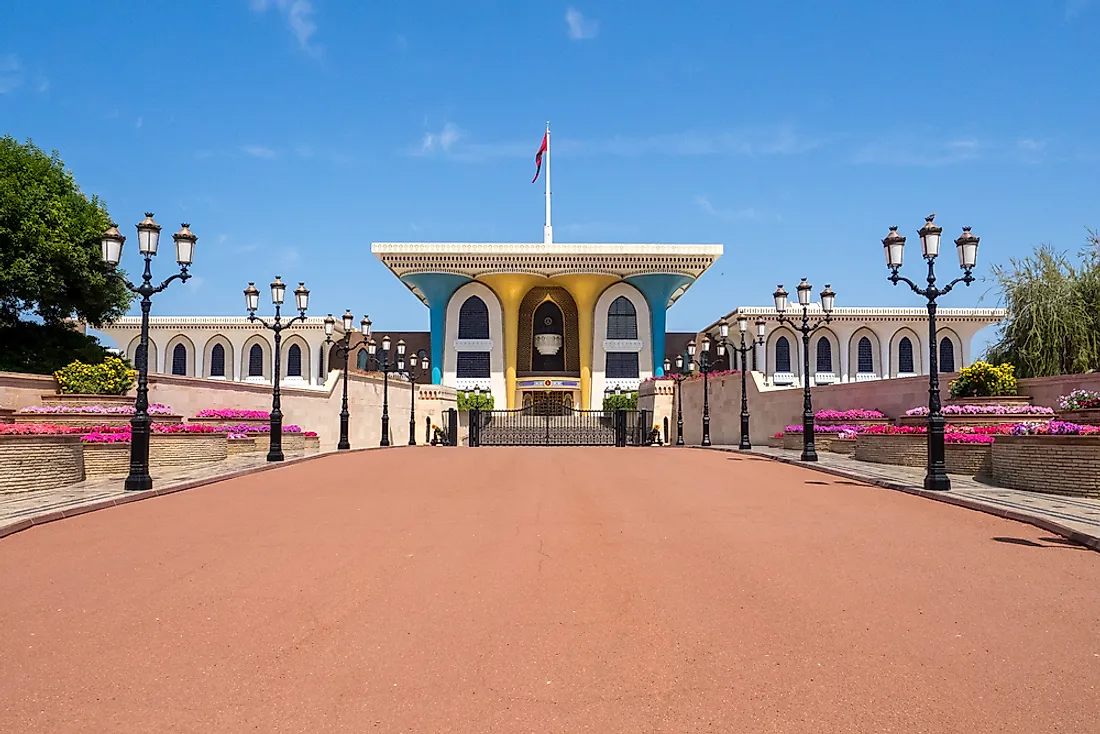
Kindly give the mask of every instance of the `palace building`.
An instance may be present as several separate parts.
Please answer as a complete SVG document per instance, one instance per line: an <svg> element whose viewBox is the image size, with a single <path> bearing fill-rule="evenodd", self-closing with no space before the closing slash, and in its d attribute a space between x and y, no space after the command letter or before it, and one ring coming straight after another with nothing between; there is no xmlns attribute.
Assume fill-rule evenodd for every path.
<svg viewBox="0 0 1100 734"><path fill-rule="evenodd" d="M373 243L372 252L430 309L432 381L457 388L490 390L501 407L514 408L545 400L579 408L600 408L606 388L636 389L639 381L664 372L666 309L722 255L722 245L632 244L563 244L546 242L531 244L477 243Z"/></svg>

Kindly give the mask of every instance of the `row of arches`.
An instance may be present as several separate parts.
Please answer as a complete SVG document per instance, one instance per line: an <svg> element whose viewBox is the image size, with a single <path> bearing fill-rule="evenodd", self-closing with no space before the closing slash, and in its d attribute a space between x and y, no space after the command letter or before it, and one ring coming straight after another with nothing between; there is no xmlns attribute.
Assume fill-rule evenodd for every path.
<svg viewBox="0 0 1100 734"><path fill-rule="evenodd" d="M183 376L244 381L271 381L273 369L273 344L261 334L252 335L240 348L239 356L229 339L220 334L210 337L200 351L188 336L180 334L173 337L166 343L162 354L156 341L151 336L148 341L148 366L150 372ZM306 340L297 335L290 335L282 339L281 370L283 379L309 381L311 349ZM136 364L141 337L134 337L126 348L126 355Z"/></svg>
<svg viewBox="0 0 1100 734"><path fill-rule="evenodd" d="M814 382L820 384L850 380L856 381L923 374L927 373L927 343L921 341L911 329L905 327L895 330L888 340L881 340L878 334L866 327L861 327L849 336L843 352L839 337L829 329L818 331L811 337L809 358ZM766 364L765 372L773 377L777 385L797 381L802 374L801 336L782 326L769 334L764 360ZM962 341L953 330L943 329L938 334L937 357L939 372L953 372L963 366Z"/></svg>

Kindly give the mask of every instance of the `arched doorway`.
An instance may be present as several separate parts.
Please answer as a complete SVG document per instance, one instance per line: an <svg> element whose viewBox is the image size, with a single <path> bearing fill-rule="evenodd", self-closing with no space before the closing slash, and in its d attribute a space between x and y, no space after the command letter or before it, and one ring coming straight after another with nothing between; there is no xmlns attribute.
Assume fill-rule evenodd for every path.
<svg viewBox="0 0 1100 734"><path fill-rule="evenodd" d="M533 317L533 336L532 371L538 373L565 372L564 316L558 305L551 300L545 300L535 310Z"/></svg>

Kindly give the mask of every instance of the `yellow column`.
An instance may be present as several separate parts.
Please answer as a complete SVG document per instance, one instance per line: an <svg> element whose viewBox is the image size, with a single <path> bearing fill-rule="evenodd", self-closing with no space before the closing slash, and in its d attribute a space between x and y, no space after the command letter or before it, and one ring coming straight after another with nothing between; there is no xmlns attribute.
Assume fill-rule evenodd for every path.
<svg viewBox="0 0 1100 734"><path fill-rule="evenodd" d="M604 290L620 278L613 276L591 274L562 275L551 280L552 284L564 287L573 298L577 306L580 367L581 405L582 409L591 409L591 377L594 329L594 309L600 295Z"/></svg>
<svg viewBox="0 0 1100 734"><path fill-rule="evenodd" d="M506 407L510 410L516 407L516 369L518 345L519 309L523 298L539 278L533 275L509 273L480 275L477 280L484 283L499 297L502 306L506 391Z"/></svg>

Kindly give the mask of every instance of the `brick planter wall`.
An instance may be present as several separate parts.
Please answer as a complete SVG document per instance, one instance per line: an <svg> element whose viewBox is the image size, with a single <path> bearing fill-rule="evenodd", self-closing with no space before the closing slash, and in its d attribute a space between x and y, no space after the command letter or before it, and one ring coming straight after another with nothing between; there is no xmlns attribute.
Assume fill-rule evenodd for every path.
<svg viewBox="0 0 1100 734"><path fill-rule="evenodd" d="M264 445L259 443L254 436L242 439L229 439L227 445L227 455L232 456L256 452L262 449Z"/></svg>
<svg viewBox="0 0 1100 734"><path fill-rule="evenodd" d="M831 444L839 440L835 434L816 432L814 440L815 450L819 451L828 450ZM801 451L803 447L803 433L785 433L783 440L783 448L789 450L796 450Z"/></svg>
<svg viewBox="0 0 1100 734"><path fill-rule="evenodd" d="M305 449L305 437L303 433L284 433L282 437L282 449L284 453L304 453ZM269 451L270 447L270 434L258 434L257 438L257 442L265 453Z"/></svg>
<svg viewBox="0 0 1100 734"><path fill-rule="evenodd" d="M850 455L854 454L856 446L856 441L852 440L838 440L832 441L828 444L827 450L834 453Z"/></svg>
<svg viewBox="0 0 1100 734"><path fill-rule="evenodd" d="M75 435L5 435L0 437L0 493L22 492L57 488L77 483L84 479L84 468L79 436Z"/></svg>
<svg viewBox="0 0 1100 734"><path fill-rule="evenodd" d="M880 419L858 419L830 421L815 420L816 425L820 426L837 425L851 425L856 426L879 425L887 425L894 422L888 418L882 418Z"/></svg>
<svg viewBox="0 0 1100 734"><path fill-rule="evenodd" d="M854 457L858 460L874 463L916 467L925 467L927 463L927 436L923 434L862 434L857 437ZM991 444L956 444L946 443L945 448L945 460L948 472L973 476L991 473Z"/></svg>
<svg viewBox="0 0 1100 734"><path fill-rule="evenodd" d="M65 405L71 407L76 407L100 405L108 406L121 405L133 405L135 398L129 395L104 395L82 394L42 394L41 399L41 405Z"/></svg>
<svg viewBox="0 0 1100 734"><path fill-rule="evenodd" d="M1005 487L1036 492L1083 497L1100 498L1100 437L1088 436L998 436L994 444L992 459L993 482Z"/></svg>
<svg viewBox="0 0 1100 734"><path fill-rule="evenodd" d="M314 436L310 437L304 436L304 446L306 453L320 453L320 440L319 436Z"/></svg>
<svg viewBox="0 0 1100 734"><path fill-rule="evenodd" d="M153 434L150 440L150 467L152 471L168 467L203 465L224 461L229 453L226 434ZM130 443L105 444L85 443L84 448L84 460L85 472L88 478L108 476L126 476L129 469Z"/></svg>
<svg viewBox="0 0 1100 734"><path fill-rule="evenodd" d="M1087 409L1074 411L1061 411L1057 415L1058 420L1079 424L1094 425L1100 425L1100 408Z"/></svg>
<svg viewBox="0 0 1100 734"><path fill-rule="evenodd" d="M784 444L784 437L777 438L773 437L768 437L767 442L767 446L775 448L783 448Z"/></svg>
<svg viewBox="0 0 1100 734"><path fill-rule="evenodd" d="M83 445L83 458L85 474L88 479L107 477L124 477L128 475L129 468L130 448L130 443L103 444L88 443Z"/></svg>
<svg viewBox="0 0 1100 734"><path fill-rule="evenodd" d="M50 414L40 413L16 413L12 419L14 423L25 424L47 424L84 427L99 426L122 426L130 424L132 416L119 414L83 413ZM151 415L153 423L178 424L183 421L183 417L179 415Z"/></svg>
<svg viewBox="0 0 1100 734"><path fill-rule="evenodd" d="M14 410L9 408L0 408L0 423L7 423L11 422L11 418L14 413Z"/></svg>

